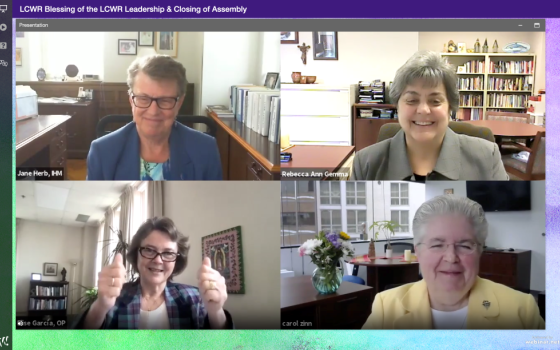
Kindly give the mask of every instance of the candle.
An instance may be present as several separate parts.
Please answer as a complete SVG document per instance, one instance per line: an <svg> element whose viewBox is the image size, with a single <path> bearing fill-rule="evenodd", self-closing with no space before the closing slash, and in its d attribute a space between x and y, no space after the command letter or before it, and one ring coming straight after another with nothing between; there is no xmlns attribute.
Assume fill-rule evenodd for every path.
<svg viewBox="0 0 560 350"><path fill-rule="evenodd" d="M281 149L284 149L289 147L290 145L290 140L289 135L282 135L281 138Z"/></svg>
<svg viewBox="0 0 560 350"><path fill-rule="evenodd" d="M412 261L411 260L411 250L405 250L404 253L404 260L408 262Z"/></svg>

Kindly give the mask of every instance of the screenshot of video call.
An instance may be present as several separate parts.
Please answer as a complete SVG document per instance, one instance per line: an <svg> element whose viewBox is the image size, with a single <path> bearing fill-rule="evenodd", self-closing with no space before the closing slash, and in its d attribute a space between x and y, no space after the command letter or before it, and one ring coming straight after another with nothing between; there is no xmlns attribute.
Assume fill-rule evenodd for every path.
<svg viewBox="0 0 560 350"><path fill-rule="evenodd" d="M554 214L560 203L555 181L555 137L546 144L546 111L557 111L558 85L552 73L560 48L552 38L560 35L560 20L538 18L510 19L261 19L249 6L154 6L42 5L24 2L0 8L0 69L5 90L0 90L5 112L1 146L3 186L5 220L4 263L11 267L12 291L5 290L1 307L5 310L0 347L97 347L112 338L117 348L140 344L157 346L175 336L178 347L271 348L403 348L405 341L436 345L435 335L450 337L437 343L459 349L493 341L493 348L545 348L559 345L555 300L545 296L558 290L552 265L559 255ZM116 337L109 330L129 330ZM554 115L548 121L555 136ZM11 68L12 82L3 78Z"/></svg>

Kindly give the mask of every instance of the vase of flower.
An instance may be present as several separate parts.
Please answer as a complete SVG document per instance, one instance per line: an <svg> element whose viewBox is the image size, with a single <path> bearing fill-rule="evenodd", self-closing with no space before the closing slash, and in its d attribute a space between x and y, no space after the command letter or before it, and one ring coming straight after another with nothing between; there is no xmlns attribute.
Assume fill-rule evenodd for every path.
<svg viewBox="0 0 560 350"><path fill-rule="evenodd" d="M300 246L299 251L300 256L308 255L317 267L313 272L311 280L312 284L317 291L322 294L330 294L336 292L341 285L343 273L342 267L338 267L338 263L344 256L353 257L354 251L350 241L350 236L343 232L330 232L326 233L322 231L313 239L308 240Z"/></svg>
<svg viewBox="0 0 560 350"><path fill-rule="evenodd" d="M340 286L342 281L343 274L341 268L337 268L336 264L330 264L332 265L321 267L317 267L314 271L312 277L312 283L314 287L319 293L324 294L331 294L336 292Z"/></svg>

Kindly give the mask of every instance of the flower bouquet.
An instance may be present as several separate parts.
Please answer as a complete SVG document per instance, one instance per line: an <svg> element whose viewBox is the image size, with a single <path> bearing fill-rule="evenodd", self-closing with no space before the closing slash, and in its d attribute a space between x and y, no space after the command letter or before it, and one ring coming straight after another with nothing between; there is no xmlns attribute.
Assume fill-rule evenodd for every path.
<svg viewBox="0 0 560 350"><path fill-rule="evenodd" d="M327 232L321 231L315 239L308 240L300 246L299 251L300 256L308 255L317 267L313 273L312 282L314 286L319 293L326 294L334 293L339 288L342 281L342 270L336 266L343 257L353 257L354 250L350 242L350 236L343 232Z"/></svg>

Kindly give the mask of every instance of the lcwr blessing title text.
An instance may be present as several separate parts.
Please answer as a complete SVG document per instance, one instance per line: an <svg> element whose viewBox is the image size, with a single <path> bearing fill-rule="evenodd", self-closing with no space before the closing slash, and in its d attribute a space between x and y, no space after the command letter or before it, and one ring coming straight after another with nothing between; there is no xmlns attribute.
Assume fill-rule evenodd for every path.
<svg viewBox="0 0 560 350"><path fill-rule="evenodd" d="M150 7L106 6L101 6L97 7L93 6L69 7L41 6L20 6L20 12L45 12L52 13L54 12L69 13L73 14L77 12L123 13L137 13L141 12L146 13L164 13L168 12L183 13L195 13L199 14L203 12L236 12L246 14L247 8L242 6L228 7L206 6L208 7L196 7L170 6L164 7L156 6Z"/></svg>

